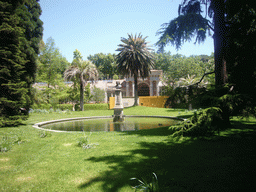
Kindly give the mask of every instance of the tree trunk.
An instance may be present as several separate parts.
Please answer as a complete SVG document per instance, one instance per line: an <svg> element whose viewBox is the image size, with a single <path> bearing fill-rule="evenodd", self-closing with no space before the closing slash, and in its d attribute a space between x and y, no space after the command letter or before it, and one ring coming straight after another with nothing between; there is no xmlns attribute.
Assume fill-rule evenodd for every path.
<svg viewBox="0 0 256 192"><path fill-rule="evenodd" d="M84 84L82 80L80 80L80 111L83 111L84 109Z"/></svg>
<svg viewBox="0 0 256 192"><path fill-rule="evenodd" d="M213 0L212 3L214 11L214 48L215 68L215 81L216 87L220 87L227 83L228 77L227 78L226 63L225 58L226 38L226 30L224 14L224 0Z"/></svg>
<svg viewBox="0 0 256 192"><path fill-rule="evenodd" d="M138 99L138 84L137 80L138 82L138 78L137 74L134 74L134 84L135 84L134 88L134 92L135 98L134 96L135 99L133 107L134 106L138 106L138 101L137 103Z"/></svg>

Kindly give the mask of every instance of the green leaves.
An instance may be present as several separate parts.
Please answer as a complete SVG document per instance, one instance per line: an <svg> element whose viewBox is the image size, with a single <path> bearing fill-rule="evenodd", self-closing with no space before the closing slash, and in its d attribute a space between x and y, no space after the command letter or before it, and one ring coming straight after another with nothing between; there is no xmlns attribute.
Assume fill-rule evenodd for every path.
<svg viewBox="0 0 256 192"><path fill-rule="evenodd" d="M91 81L97 80L98 78L98 72L96 66L90 61L84 61L80 58L76 59L74 59L71 66L67 69L65 70L64 74L64 78L67 80L71 80L74 82L74 86L77 83L79 83L80 87L80 110L83 111L84 95L84 89L86 82ZM76 49L75 53L77 51Z"/></svg>
<svg viewBox="0 0 256 192"><path fill-rule="evenodd" d="M135 190L135 192L138 190L146 192L159 192L160 190L159 188L157 175L153 172L153 174L151 182L148 182L144 179L141 180L136 178L132 178L129 180L133 180L138 182L139 184L133 187Z"/></svg>
<svg viewBox="0 0 256 192"><path fill-rule="evenodd" d="M91 54L88 58L93 64L95 64L99 72L99 78L103 78L107 79L109 78L113 78L114 75L117 74L117 70L115 56L114 54L107 54L99 53L92 56Z"/></svg>
<svg viewBox="0 0 256 192"><path fill-rule="evenodd" d="M201 3L206 5L207 10L207 1L188 0L184 0L179 6L178 10L179 16L167 23L162 24L160 29L157 31L156 35L160 35L159 41L155 44L158 48L158 52L164 52L164 47L171 43L177 50L181 48L182 44L186 41L191 41L191 39L195 37L195 43L199 43L203 42L206 38L206 32L214 28L211 26L211 22L201 15L202 12L201 7Z"/></svg>
<svg viewBox="0 0 256 192"><path fill-rule="evenodd" d="M214 135L215 131L219 131L221 127L223 130L222 124L223 120L221 115L223 111L220 108L216 107L211 107L198 111L200 112L195 112L193 116L178 125L172 126L169 128L172 133L172 137L185 136L191 136L195 137L202 136L209 136ZM227 128L229 127L225 127L223 128Z"/></svg>
<svg viewBox="0 0 256 192"><path fill-rule="evenodd" d="M154 62L154 58L152 54L151 52L150 54L150 49L147 44L148 42L145 41L147 37L143 38L141 34L140 33L137 37L136 33L135 36L128 34L128 38L121 38L121 41L125 44L121 44L117 45L120 47L115 51L120 51L116 58L117 58L118 70L118 71L124 75L129 75L131 72L131 75L136 74L140 74L142 78L148 77L150 69L153 68Z"/></svg>

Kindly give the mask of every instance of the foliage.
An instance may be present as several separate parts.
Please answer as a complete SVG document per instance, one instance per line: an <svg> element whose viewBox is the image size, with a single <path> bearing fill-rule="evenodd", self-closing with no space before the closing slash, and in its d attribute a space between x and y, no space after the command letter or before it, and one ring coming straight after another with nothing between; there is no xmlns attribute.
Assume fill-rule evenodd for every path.
<svg viewBox="0 0 256 192"><path fill-rule="evenodd" d="M85 135L82 137L80 137L77 143L78 148L79 147L82 147L84 149L89 149L93 147L94 145L98 145L99 144L91 143L90 142L90 137L92 132L91 131L89 136L85 136Z"/></svg>
<svg viewBox="0 0 256 192"><path fill-rule="evenodd" d="M7 124L11 125L11 120L7 119L16 116L12 120L14 125L18 125L24 117L28 113L22 114L20 110L21 108L25 108L27 112L32 102L30 87L34 79L35 62L38 52L38 47L37 42L42 38L42 23L39 17L41 13L40 5L35 1L25 2L21 0L16 1L0 1L0 62L1 63L0 70L0 83L1 87L0 100L0 115L1 121L9 122Z"/></svg>
<svg viewBox="0 0 256 192"><path fill-rule="evenodd" d="M37 82L46 82L47 84L48 89L50 86L55 87L59 84L59 81L62 81L62 77L64 72L70 64L68 62L65 57L62 56L59 49L56 46L53 38L49 37L45 45L43 44L45 43L41 42L42 46L41 47L41 52L39 56L37 70Z"/></svg>
<svg viewBox="0 0 256 192"><path fill-rule="evenodd" d="M163 28L159 33L161 36L158 44L160 51L170 42L178 48L179 48L184 40L188 40L195 35L197 35L198 40L204 40L204 36L198 37L199 32L197 23L205 21L205 27L202 27L203 34L205 34L206 29L211 29L215 32L213 36L214 42L215 82L216 90L212 91L206 92L206 96L202 95L203 99L198 97L201 103L206 100L207 96L210 102L205 102L204 105L212 104L211 106L219 107L222 111L222 117L226 124L229 124L229 119L233 114L248 115L250 113L255 115L256 98L254 92L250 91L255 89L256 83L255 79L256 69L255 65L251 65L255 59L256 48L254 39L256 32L255 28L256 8L254 1L247 1L229 0L225 1L217 0L210 0L206 1L202 0L183 0L179 8L179 16ZM190 18L184 19L184 18L192 16L192 14L197 14L196 21L190 23L194 25L183 28L187 25ZM205 5L205 18L202 17L201 5ZM206 20L208 15L210 20ZM241 76L245 80L241 81Z"/></svg>
<svg viewBox="0 0 256 192"><path fill-rule="evenodd" d="M95 65L89 61L83 61L82 59L78 58L79 59L75 58L74 59L71 66L64 72L64 76L66 80L71 80L74 82L74 86L77 82L79 84L80 88L80 110L83 111L84 97L84 92L85 84L89 81L93 81L98 79L98 72Z"/></svg>
<svg viewBox="0 0 256 192"><path fill-rule="evenodd" d="M17 116L9 116L8 118L4 117L0 117L0 127L9 127L21 125L23 121L27 119L27 117L25 116L15 115Z"/></svg>
<svg viewBox="0 0 256 192"><path fill-rule="evenodd" d="M161 28L157 33L157 35L161 35L160 39L159 40L155 45L159 47L159 52L163 52L164 48L164 46L170 44L175 45L177 50L180 49L181 46L184 41L191 41L191 37L196 36L196 39L195 44L196 42L200 43L203 42L206 38L206 32L209 28L208 27L208 20L202 17L200 8L200 4L196 4L199 8L199 10L195 12L191 12L186 14L181 15L168 23L166 23L162 24Z"/></svg>
<svg viewBox="0 0 256 192"><path fill-rule="evenodd" d="M73 58L76 59L83 59L83 58L80 51L77 49L73 52Z"/></svg>
<svg viewBox="0 0 256 192"><path fill-rule="evenodd" d="M235 116L239 115L240 116L247 117L251 114L255 114L254 101L252 97L250 95L246 94L242 94L234 90L234 85L230 84L226 84L224 87L216 89L215 87L212 87L207 90L201 92L195 99L195 102L196 100L198 106L203 107L215 106L220 108L223 112L223 115L225 115L227 119L231 116Z"/></svg>
<svg viewBox="0 0 256 192"><path fill-rule="evenodd" d="M46 45L42 40L40 47L40 53L38 61L37 75L36 78L37 82L45 82L45 86L35 87L34 92L34 98L36 105L49 104L55 109L58 104L66 100L68 96L68 88L63 81L63 73L69 64L65 57L62 56L59 50L56 46L54 41L51 37L47 39Z"/></svg>
<svg viewBox="0 0 256 192"><path fill-rule="evenodd" d="M40 138L44 138L52 136L51 132L50 131L46 131L44 130L39 132L39 136Z"/></svg>
<svg viewBox="0 0 256 192"><path fill-rule="evenodd" d="M6 152L10 150L14 144L21 144L22 142L22 140L20 136L12 136L14 137L6 136L7 135L3 136L0 139L0 152Z"/></svg>
<svg viewBox="0 0 256 192"><path fill-rule="evenodd" d="M29 113L32 114L32 113L45 114L59 113L60 114L71 114L71 110L67 109L66 110L56 109L54 110L53 108L47 109L41 108L43 109L30 109Z"/></svg>
<svg viewBox="0 0 256 192"><path fill-rule="evenodd" d="M239 6L233 6L240 1L234 0L227 0L227 22L229 25L229 29L227 33L227 37L233 37L227 39L228 48L230 48L226 50L227 69L229 72L229 77L228 81L233 87L235 93L239 95L239 97L246 99L243 102L244 110L255 115L256 98L256 94L251 90L256 90L256 65L251 63L255 63L256 51L256 45L254 40L256 33L256 6L254 1L250 0L242 2Z"/></svg>
<svg viewBox="0 0 256 192"><path fill-rule="evenodd" d="M135 188L135 192L138 190L146 192L159 192L158 179L155 173L153 172L152 180L149 184L145 179L140 180L136 178L132 178L129 180L135 180L139 182L139 185L138 185L132 188Z"/></svg>
<svg viewBox="0 0 256 192"><path fill-rule="evenodd" d="M151 50L147 44L146 39L147 37L143 38L141 34L133 36L128 34L128 38L121 38L121 40L123 44L118 44L119 48L115 51L119 51L119 52L116 58L117 60L117 64L118 72L122 74L127 76L131 75L134 79L135 87L135 91L134 106L138 105L137 101L138 99L138 85L137 81L139 76L144 79L145 78L149 76L150 71L153 67L154 63L154 59L153 54L149 51Z"/></svg>
<svg viewBox="0 0 256 192"><path fill-rule="evenodd" d="M94 87L92 91L92 96L91 100L97 102L95 103L99 103L104 102L105 96L105 91L102 89L95 87Z"/></svg>
<svg viewBox="0 0 256 192"><path fill-rule="evenodd" d="M108 109L108 104L104 103L100 104L84 104L84 110L104 110Z"/></svg>
<svg viewBox="0 0 256 192"><path fill-rule="evenodd" d="M190 118L177 125L173 126L172 125L169 129L171 130L172 134L173 137L182 136L196 136L194 137L201 136L209 136L213 135L215 131L218 131L228 127L223 127L222 120L222 114L221 116L222 110L219 108L215 107L211 107L202 110L198 112L194 112L194 115Z"/></svg>
<svg viewBox="0 0 256 192"><path fill-rule="evenodd" d="M201 78L204 73L210 72L214 70L214 67L213 56L208 56L207 60L204 56L193 56L187 57L177 54L172 56L170 52L167 53L165 52L163 53L156 53L154 54L155 60L155 69L162 70L163 70L164 74L163 75L163 81L169 85L174 86L179 79L187 77L188 75L192 76L196 79ZM206 81L211 81L212 83L212 78L205 77Z"/></svg>
<svg viewBox="0 0 256 192"><path fill-rule="evenodd" d="M177 87L169 86L164 88L161 94L169 96L167 100L166 99L165 107L180 108L184 108L188 109L189 108L189 104L192 104L193 108L202 108L203 106L206 107L206 106L201 104L204 103L200 101L200 98L206 90L207 89L203 87L201 88L195 86L187 87ZM209 102L207 106L211 106L211 104Z"/></svg>
<svg viewBox="0 0 256 192"><path fill-rule="evenodd" d="M119 78L119 76L115 74L113 77L114 80L118 80Z"/></svg>
<svg viewBox="0 0 256 192"><path fill-rule="evenodd" d="M93 95L91 91L90 84L89 82L85 87L85 93L84 91L85 95L84 99L85 103L88 103L93 97Z"/></svg>
<svg viewBox="0 0 256 192"><path fill-rule="evenodd" d="M60 111L64 112L68 112L73 110L73 105L71 104L58 104L56 107L56 109L53 108L52 105L48 104L42 104L40 105L33 105L33 107L34 108L30 109L30 113L48 113ZM108 110L108 104L104 103L101 103L97 104L84 104L84 110Z"/></svg>
<svg viewBox="0 0 256 192"><path fill-rule="evenodd" d="M178 82L176 82L176 86L181 87L187 87L196 83L199 82L199 79L194 77L196 76L194 75L190 76L189 74L186 78L180 78ZM204 82L203 80L196 86L201 87L207 87L205 86L209 83L208 82Z"/></svg>
<svg viewBox="0 0 256 192"><path fill-rule="evenodd" d="M117 73L117 66L115 56L115 54L110 54L97 53L99 54L90 55L86 58L89 60L96 66L99 72L99 79L113 79L114 75L118 74Z"/></svg>
<svg viewBox="0 0 256 192"><path fill-rule="evenodd" d="M80 137L77 143L78 148L79 147L83 147L83 145L87 145L88 143L88 137L82 136L84 137Z"/></svg>
<svg viewBox="0 0 256 192"><path fill-rule="evenodd" d="M32 90L32 91L34 95L34 106L43 106L48 105L53 108L56 109L58 104L66 102L69 95L69 92L68 92L70 88L62 81L58 81L58 85L57 85L54 87L47 87L47 85L46 84L42 86L36 85L35 86Z"/></svg>

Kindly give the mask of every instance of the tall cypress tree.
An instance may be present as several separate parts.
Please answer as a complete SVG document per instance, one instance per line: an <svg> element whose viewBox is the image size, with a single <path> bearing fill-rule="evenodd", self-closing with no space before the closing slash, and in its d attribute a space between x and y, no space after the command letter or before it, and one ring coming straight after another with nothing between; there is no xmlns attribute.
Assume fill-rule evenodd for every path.
<svg viewBox="0 0 256 192"><path fill-rule="evenodd" d="M41 11L40 7L37 1L13 0L1 0L0 3L0 83L1 87L0 96L0 127L20 124L23 116L21 108L25 108L27 112L31 103L30 90L31 84L33 83L34 73L36 64L35 63L38 51L38 43L42 36L42 23L39 18ZM23 17L25 15L28 17Z"/></svg>
<svg viewBox="0 0 256 192"><path fill-rule="evenodd" d="M36 67L36 62L39 52L39 44L42 38L43 30L43 23L39 18L41 14L42 11L39 3L39 0L24 0L24 1L23 5L18 7L17 12L18 16L21 18L19 25L21 27L24 29L24 34L21 41L21 50L23 54L24 52L23 56L26 62L25 63L24 73L21 78L25 81L27 82L27 87L26 87L28 91L27 96L27 101L26 106L23 106L27 109L26 112L27 112L32 103L33 100L31 90L32 83L33 83L35 79Z"/></svg>

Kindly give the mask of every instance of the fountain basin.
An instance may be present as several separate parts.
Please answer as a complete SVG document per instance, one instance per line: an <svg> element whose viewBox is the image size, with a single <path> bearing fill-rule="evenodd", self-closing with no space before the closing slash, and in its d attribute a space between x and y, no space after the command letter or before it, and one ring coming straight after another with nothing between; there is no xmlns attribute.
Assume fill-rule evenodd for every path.
<svg viewBox="0 0 256 192"><path fill-rule="evenodd" d="M159 128L173 125L184 119L172 117L164 116L125 116L124 122L113 122L113 118L110 116L98 116L96 117L86 117L76 118L62 119L50 121L42 122L38 123L33 126L38 129L57 132L79 132L83 131L88 132L111 131L129 131L145 129Z"/></svg>

